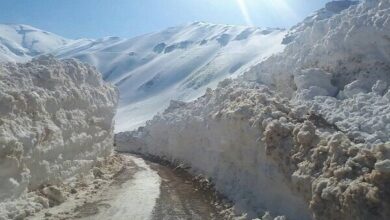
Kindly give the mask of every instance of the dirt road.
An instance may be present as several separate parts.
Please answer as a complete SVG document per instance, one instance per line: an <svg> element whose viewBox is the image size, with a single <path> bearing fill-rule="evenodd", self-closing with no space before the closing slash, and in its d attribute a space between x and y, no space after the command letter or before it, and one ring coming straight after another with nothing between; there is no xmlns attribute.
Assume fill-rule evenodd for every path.
<svg viewBox="0 0 390 220"><path fill-rule="evenodd" d="M124 154L126 163L119 172L115 174L111 181L107 186L99 188L92 194L80 192L73 198L68 199L64 204L46 210L30 219L82 219L107 220L111 219L120 220L147 220L206 219L222 219L213 203L212 196L204 190L200 190L192 180L191 176L185 172L181 171L176 171L172 169L154 162L147 161L138 156Z"/></svg>

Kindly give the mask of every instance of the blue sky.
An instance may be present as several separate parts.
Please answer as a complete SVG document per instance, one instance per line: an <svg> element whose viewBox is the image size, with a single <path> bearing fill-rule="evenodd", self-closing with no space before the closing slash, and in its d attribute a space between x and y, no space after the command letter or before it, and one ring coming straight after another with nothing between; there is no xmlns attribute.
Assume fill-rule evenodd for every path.
<svg viewBox="0 0 390 220"><path fill-rule="evenodd" d="M0 23L20 23L27 24L70 38L78 38L82 37L95 38L110 36L132 37L146 33L161 30L165 28L195 21L202 21L214 23L244 25L253 25L261 27L289 27L295 24L314 11L324 6L328 0L0 0Z"/></svg>

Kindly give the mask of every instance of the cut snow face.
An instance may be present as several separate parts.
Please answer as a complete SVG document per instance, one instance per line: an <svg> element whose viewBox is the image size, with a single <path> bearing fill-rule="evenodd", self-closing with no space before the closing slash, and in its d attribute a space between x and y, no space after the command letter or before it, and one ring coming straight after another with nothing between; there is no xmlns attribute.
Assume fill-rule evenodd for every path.
<svg viewBox="0 0 390 220"><path fill-rule="evenodd" d="M49 32L43 31L33 27L27 25L15 24L14 25L0 24L0 62L8 61L21 62L28 61L33 57L42 54L50 52L71 42L71 40L64 38Z"/></svg>
<svg viewBox="0 0 390 220"><path fill-rule="evenodd" d="M33 190L45 184L56 184L74 175L87 170L97 158L107 156L112 152L113 138L113 119L117 102L117 92L112 86L105 83L98 72L94 69L75 60L58 61L51 57L40 57L24 64L15 64L9 63L0 65L0 202L16 198L29 190Z"/></svg>
<svg viewBox="0 0 390 220"><path fill-rule="evenodd" d="M117 85L120 91L120 102L117 117L116 131L121 131L133 129L143 124L157 113L163 111L169 104L170 100L175 99L186 101L192 100L203 94L207 87L215 88L218 82L228 77L236 77L240 75L251 66L274 54L282 51L284 47L281 43L286 32L279 29L266 29L247 27L209 24L200 22L196 22L188 25L170 28L160 32L145 35L131 39L123 39L110 37L97 40L80 40L53 52L58 58L66 58L73 57L96 66L102 72L104 79Z"/></svg>
<svg viewBox="0 0 390 220"><path fill-rule="evenodd" d="M286 215L288 219L316 219L320 220L337 219L388 219L389 215L390 193L388 189L390 182L390 142L369 145L357 142L333 124L314 112L310 112L281 97L266 87L254 83L225 81L214 91L209 90L205 95L193 102L187 103L174 102L162 115L154 117L145 127L131 133L119 133L116 137L116 143L119 150L137 152L154 155L189 166L194 174L204 175L212 180L218 190L233 200L236 206L248 212L248 217L256 217L257 213L269 211L274 215Z"/></svg>

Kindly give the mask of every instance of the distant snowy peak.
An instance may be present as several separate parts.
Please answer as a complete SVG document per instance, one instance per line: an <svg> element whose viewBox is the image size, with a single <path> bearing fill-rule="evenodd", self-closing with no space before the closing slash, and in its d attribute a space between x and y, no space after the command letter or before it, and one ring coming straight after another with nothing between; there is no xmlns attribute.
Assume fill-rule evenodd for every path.
<svg viewBox="0 0 390 220"><path fill-rule="evenodd" d="M0 62L9 61L14 61L18 62L22 61L26 61L30 59L35 56L49 52L50 52L71 42L71 40L61 37L55 34L38 29L27 25L17 24L0 24Z"/></svg>

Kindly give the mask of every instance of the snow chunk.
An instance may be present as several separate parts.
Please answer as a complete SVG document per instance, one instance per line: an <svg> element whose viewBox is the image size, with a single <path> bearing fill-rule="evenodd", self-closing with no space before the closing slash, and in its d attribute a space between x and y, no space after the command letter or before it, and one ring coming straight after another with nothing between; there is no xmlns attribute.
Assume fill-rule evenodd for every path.
<svg viewBox="0 0 390 220"><path fill-rule="evenodd" d="M53 205L57 205L63 203L66 199L66 198L61 190L54 186L49 186L42 189L42 193L48 198L50 203Z"/></svg>
<svg viewBox="0 0 390 220"><path fill-rule="evenodd" d="M373 92L379 95L384 95L384 94L387 89L387 85L388 87L387 83L381 80L378 80L374 85L372 88L372 92Z"/></svg>
<svg viewBox="0 0 390 220"><path fill-rule="evenodd" d="M366 82L365 82L362 80L356 80L351 83L345 86L343 91L341 97L353 98L353 96L358 94L361 93L368 93L370 88L369 87Z"/></svg>
<svg viewBox="0 0 390 220"><path fill-rule="evenodd" d="M388 159L375 163L375 169L379 171L380 172L390 174L390 159Z"/></svg>
<svg viewBox="0 0 390 220"><path fill-rule="evenodd" d="M297 87L298 93L305 93L302 98L307 99L311 99L317 96L335 96L339 90L331 84L332 75L318 68L312 68L310 69L306 69L296 73L294 77L294 81Z"/></svg>

